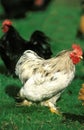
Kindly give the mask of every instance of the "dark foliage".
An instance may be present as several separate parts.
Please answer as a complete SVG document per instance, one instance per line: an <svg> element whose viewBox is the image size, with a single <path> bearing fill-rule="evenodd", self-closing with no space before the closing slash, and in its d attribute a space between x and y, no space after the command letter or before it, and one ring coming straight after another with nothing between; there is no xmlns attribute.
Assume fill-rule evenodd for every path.
<svg viewBox="0 0 84 130"><path fill-rule="evenodd" d="M64 118L65 116L64 122L71 120L73 122L77 121L81 123L81 124L84 123L84 116L82 115L78 115L70 113L63 113Z"/></svg>

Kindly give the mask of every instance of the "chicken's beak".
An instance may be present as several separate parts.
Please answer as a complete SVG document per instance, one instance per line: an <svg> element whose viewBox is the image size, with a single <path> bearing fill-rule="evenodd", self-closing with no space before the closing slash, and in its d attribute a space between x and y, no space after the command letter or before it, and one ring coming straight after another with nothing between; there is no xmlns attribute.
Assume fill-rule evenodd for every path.
<svg viewBox="0 0 84 130"><path fill-rule="evenodd" d="M79 58L83 60L83 56L79 56Z"/></svg>

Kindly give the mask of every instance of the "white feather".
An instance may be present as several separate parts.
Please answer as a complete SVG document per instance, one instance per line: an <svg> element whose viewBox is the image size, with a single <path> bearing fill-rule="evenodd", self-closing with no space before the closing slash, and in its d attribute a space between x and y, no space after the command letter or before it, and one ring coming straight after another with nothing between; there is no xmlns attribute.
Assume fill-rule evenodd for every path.
<svg viewBox="0 0 84 130"><path fill-rule="evenodd" d="M68 74L64 74L64 72L59 72L54 76L58 79L54 81L49 82L51 81L44 81L47 79L41 79L41 75L37 74L38 75L34 75L28 80L27 80L23 88L21 88L20 93L21 97L26 97L28 100L36 102L38 101L42 101L46 99L49 99L56 95L62 91L67 87L74 77L74 72Z"/></svg>
<svg viewBox="0 0 84 130"><path fill-rule="evenodd" d="M29 51L24 52L24 53L18 62L16 66L16 73L19 77L24 85L21 89L20 92L20 96L25 98L31 101L35 102L39 101L43 101L51 98L57 95L63 91L70 83L73 80L75 71L75 67L72 62L69 56L70 52L66 51L63 51L61 55L61 52L57 57L49 59L50 60L45 60L41 58L35 53L34 52L29 50Z"/></svg>

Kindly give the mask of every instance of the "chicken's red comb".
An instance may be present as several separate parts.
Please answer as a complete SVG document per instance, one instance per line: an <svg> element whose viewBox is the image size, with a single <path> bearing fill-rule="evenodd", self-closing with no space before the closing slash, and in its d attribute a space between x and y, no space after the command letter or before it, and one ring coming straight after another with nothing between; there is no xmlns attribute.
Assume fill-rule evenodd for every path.
<svg viewBox="0 0 84 130"><path fill-rule="evenodd" d="M12 25L12 24L11 20L7 19L3 21L2 25L4 26L5 25L10 25L8 26Z"/></svg>
<svg viewBox="0 0 84 130"><path fill-rule="evenodd" d="M84 54L83 53L82 48L81 49L80 45L74 44L73 43L72 48L80 55Z"/></svg>

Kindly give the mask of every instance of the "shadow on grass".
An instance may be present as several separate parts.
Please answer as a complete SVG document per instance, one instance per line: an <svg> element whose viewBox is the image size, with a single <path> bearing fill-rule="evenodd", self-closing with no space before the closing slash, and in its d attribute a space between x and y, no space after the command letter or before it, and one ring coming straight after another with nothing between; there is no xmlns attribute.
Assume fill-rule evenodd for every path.
<svg viewBox="0 0 84 130"><path fill-rule="evenodd" d="M65 120L69 121L67 120L76 121L77 121L81 123L81 124L84 123L84 115L78 115L70 113L63 113L64 120L62 121L65 122L67 121Z"/></svg>
<svg viewBox="0 0 84 130"><path fill-rule="evenodd" d="M7 95L15 100L15 102L22 102L24 100L20 98L17 98L17 96L20 90L20 87L16 85L8 85L7 87L6 85L5 92Z"/></svg>
<svg viewBox="0 0 84 130"><path fill-rule="evenodd" d="M8 85L7 87L6 85L5 92L9 97L15 98L15 96L16 98L18 91L19 93L20 87L13 85Z"/></svg>
<svg viewBox="0 0 84 130"><path fill-rule="evenodd" d="M84 76L77 76L76 74L75 79L79 79L84 80Z"/></svg>
<svg viewBox="0 0 84 130"><path fill-rule="evenodd" d="M4 65L0 65L0 74L4 74L6 76L10 76L14 78L16 78L18 77L14 74L16 73L9 72Z"/></svg>
<svg viewBox="0 0 84 130"><path fill-rule="evenodd" d="M0 65L0 74L6 74L7 73L7 69L4 67L6 66Z"/></svg>
<svg viewBox="0 0 84 130"><path fill-rule="evenodd" d="M21 99L18 100L16 97L17 97L17 93L19 92L20 88L19 86L13 85L8 85L7 87L6 85L5 92L7 95L15 100L15 102L20 102L23 100ZM64 123L66 123L68 121L73 121L71 122L77 121L81 123L81 124L84 123L84 115L78 115L71 113L63 113L63 117L64 117L62 121ZM39 107L37 107L38 105L34 106L32 106L32 108L34 107L34 109L33 109L29 108L30 109L28 110L33 112L33 110L34 110L34 112L36 107L36 111L39 110ZM24 108L26 111L25 107ZM22 106L22 108L23 108L23 107ZM27 112L28 112L28 111L27 110Z"/></svg>

